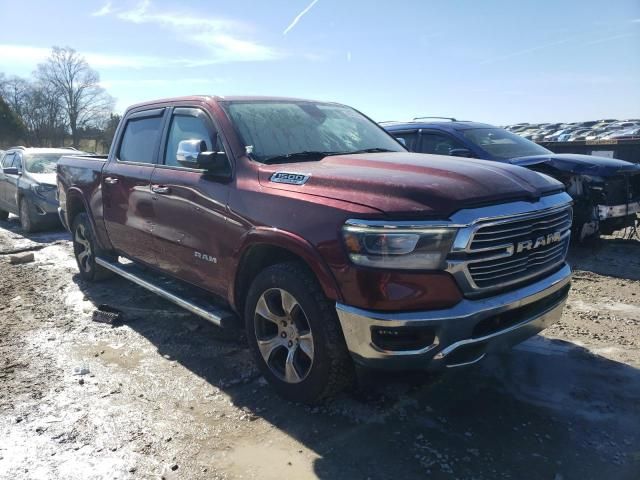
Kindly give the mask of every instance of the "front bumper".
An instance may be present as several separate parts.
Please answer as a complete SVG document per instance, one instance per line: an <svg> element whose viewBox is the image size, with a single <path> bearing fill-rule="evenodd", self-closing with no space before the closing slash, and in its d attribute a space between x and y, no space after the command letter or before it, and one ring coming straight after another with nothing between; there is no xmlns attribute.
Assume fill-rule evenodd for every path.
<svg viewBox="0 0 640 480"><path fill-rule="evenodd" d="M66 217L66 212L60 207L58 207L57 211L59 219L64 228L68 231L70 231L70 228L67 222Z"/></svg>
<svg viewBox="0 0 640 480"><path fill-rule="evenodd" d="M571 269L566 263L554 273L530 285L505 293L482 299L465 299L450 309L416 312L374 312L338 304L336 308L348 348L355 361L364 366L389 369L438 369L474 363L482 359L487 352L506 349L536 334L560 319L570 286ZM415 348L405 349L380 347L379 334L401 333L417 331L428 343Z"/></svg>
<svg viewBox="0 0 640 480"><path fill-rule="evenodd" d="M640 213L640 201L636 201L628 204L615 205L611 206L607 205L598 205L598 214L599 220L605 220L613 218L624 217L635 214Z"/></svg>

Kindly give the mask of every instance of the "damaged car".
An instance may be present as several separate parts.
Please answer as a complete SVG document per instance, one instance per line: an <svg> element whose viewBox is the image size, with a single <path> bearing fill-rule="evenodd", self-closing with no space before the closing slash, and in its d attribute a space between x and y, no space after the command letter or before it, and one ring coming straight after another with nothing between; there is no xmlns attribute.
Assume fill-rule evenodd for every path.
<svg viewBox="0 0 640 480"><path fill-rule="evenodd" d="M384 122L380 124L409 149L416 152L482 159L519 165L553 177L563 182L574 201L574 219L573 236L578 241L600 234L609 234L623 228L636 225L640 208L640 165L621 160L595 156L563 153L558 155L533 142L506 130L486 124L445 118L419 117L410 122Z"/></svg>

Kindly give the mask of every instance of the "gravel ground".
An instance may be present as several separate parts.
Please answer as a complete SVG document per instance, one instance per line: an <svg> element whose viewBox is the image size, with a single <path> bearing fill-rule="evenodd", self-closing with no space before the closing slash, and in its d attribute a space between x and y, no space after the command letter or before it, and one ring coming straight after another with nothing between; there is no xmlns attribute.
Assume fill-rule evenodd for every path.
<svg viewBox="0 0 640 480"><path fill-rule="evenodd" d="M0 479L182 478L187 479L423 478L446 479L640 479L640 241L604 238L595 246L571 250L571 261L575 269L574 285L563 321L507 353L490 357L477 365L438 376L376 374L374 387L345 394L326 406L311 408L286 402L277 397L256 370L239 334L224 332L119 278L90 286L79 279L67 234L60 231L23 237L15 218L0 224ZM125 322L118 327L91 321L92 311L103 302L124 310ZM33 250L36 260L19 266L8 263L10 251Z"/></svg>

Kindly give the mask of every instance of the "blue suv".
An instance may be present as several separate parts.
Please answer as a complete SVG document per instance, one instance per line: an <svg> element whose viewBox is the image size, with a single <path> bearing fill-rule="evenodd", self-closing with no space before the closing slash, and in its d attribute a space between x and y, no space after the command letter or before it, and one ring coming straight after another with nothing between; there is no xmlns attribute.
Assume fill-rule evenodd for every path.
<svg viewBox="0 0 640 480"><path fill-rule="evenodd" d="M576 154L555 154L542 146L504 129L486 124L441 117L419 117L409 122L382 122L381 126L394 136L410 150L415 152L473 158L510 163L528 168L553 177L564 183L568 193L574 198L574 238L580 241L587 237L600 233L609 234L618 229L637 224L637 215L640 211L640 165L616 159Z"/></svg>

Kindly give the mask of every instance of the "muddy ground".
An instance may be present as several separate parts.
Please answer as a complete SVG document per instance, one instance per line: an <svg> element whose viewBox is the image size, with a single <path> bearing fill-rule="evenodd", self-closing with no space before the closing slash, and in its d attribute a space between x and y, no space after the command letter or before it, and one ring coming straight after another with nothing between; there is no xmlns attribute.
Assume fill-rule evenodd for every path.
<svg viewBox="0 0 640 480"><path fill-rule="evenodd" d="M435 377L422 375L380 376L379 386L345 394L325 407L311 408L289 403L276 396L255 369L241 337L224 332L121 279L89 285L79 279L66 232L22 236L15 217L0 223L0 477L8 479L100 479L104 478L263 479L388 479L420 478L449 479L640 479L640 241L605 238L597 245L571 250L575 276L568 308L559 324L503 355L491 357L477 365ZM91 321L95 306L104 302L124 310L126 323L116 327ZM22 265L9 265L7 252L32 248L36 261Z"/></svg>

